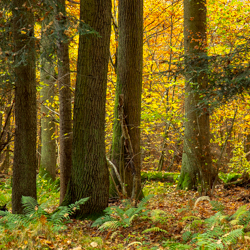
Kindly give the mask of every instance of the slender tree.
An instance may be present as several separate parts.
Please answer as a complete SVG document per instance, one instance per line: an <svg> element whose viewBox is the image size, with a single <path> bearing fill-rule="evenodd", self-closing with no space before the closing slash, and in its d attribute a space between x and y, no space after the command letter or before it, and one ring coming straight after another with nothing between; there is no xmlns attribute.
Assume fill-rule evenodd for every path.
<svg viewBox="0 0 250 250"><path fill-rule="evenodd" d="M58 67L59 94L59 100L60 104L59 108L60 116L60 173L60 204L63 200L66 192L67 186L70 176L72 164L72 124L71 101L70 74L69 52L68 43L68 38L64 32L66 27L67 21L66 15L65 0L57 0L57 11L56 18L57 22L58 38L57 45Z"/></svg>
<svg viewBox="0 0 250 250"><path fill-rule="evenodd" d="M89 201L82 206L78 215L83 216L89 214L101 212L108 205L109 189L109 181L108 170L105 153L105 109L109 52L111 25L111 0L81 0L80 7L80 19L90 26L100 34L98 36L94 34L80 35L77 71L77 77L75 95L73 133L72 158L72 168L71 175L66 194L62 205L69 204L85 197L90 197Z"/></svg>
<svg viewBox="0 0 250 250"><path fill-rule="evenodd" d="M50 115L53 109L54 97L55 93L54 89L55 89L54 85L55 81L54 75L53 49L52 42L49 35L51 30L47 27L50 27L49 23L53 21L53 15L45 15L42 25L41 44L41 68L40 72L41 88L40 94L41 104L41 162L41 169L45 169L52 179L55 180L56 176L56 152L55 129L55 124L53 120L53 116Z"/></svg>
<svg viewBox="0 0 250 250"><path fill-rule="evenodd" d="M140 128L141 106L142 78L143 41L143 0L136 0L132 1L128 0L124 0L118 2L118 11L119 21L118 25L119 29L118 48L118 61L117 74L118 76L116 92L116 99L114 131L112 153L112 160L119 168L120 173L126 186L128 197L138 198L141 193L141 179L140 175L141 167L140 140ZM119 94L122 93L124 97L124 114L130 140L129 142L123 132L118 122ZM122 135L124 139L123 142L119 142ZM131 141L132 152L128 145Z"/></svg>
<svg viewBox="0 0 250 250"><path fill-rule="evenodd" d="M216 175L215 171L212 167L211 155L209 146L210 140L209 111L206 105L202 104L202 100L197 92L193 91L197 88L200 90L204 89L207 85L207 77L204 69L207 63L206 58L207 49L206 38L206 0L184 0L184 44L186 60L185 109L185 115L187 119L185 123L184 148L183 153L181 174L179 184L179 188L188 189L196 188L200 183L203 192L207 193L212 188Z"/></svg>
<svg viewBox="0 0 250 250"><path fill-rule="evenodd" d="M36 136L37 132L36 115L36 76L35 71L34 24L33 7L29 1L23 0L13 0L12 2L14 49L15 57L15 132L14 153L13 174L12 197L12 209L13 213L22 213L23 211L21 200L22 196L30 196L36 199Z"/></svg>

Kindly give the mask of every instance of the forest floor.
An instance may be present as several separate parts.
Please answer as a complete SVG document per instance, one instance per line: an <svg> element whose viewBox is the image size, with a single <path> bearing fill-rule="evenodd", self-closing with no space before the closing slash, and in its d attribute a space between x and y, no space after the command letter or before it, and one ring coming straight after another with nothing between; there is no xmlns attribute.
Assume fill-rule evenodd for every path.
<svg viewBox="0 0 250 250"><path fill-rule="evenodd" d="M144 187L145 193L154 195L145 206L146 214L131 219L131 224L119 227L115 229L111 228L104 230L100 230L96 227L91 227L93 222L89 220L78 220L72 219L71 222L66 224L66 228L62 231L54 232L50 227L46 225L46 220L42 216L36 227L32 227L13 229L4 229L0 227L0 249L71 249L75 250L88 249L250 249L250 237L247 236L243 237L236 236L224 241L231 231L239 229L243 227L239 222L231 223L226 219L226 215L232 215L236 213L235 219L239 218L239 208L244 206L242 211L248 211L250 208L250 190L244 188L234 187L228 190L224 189L222 185L217 186L213 196L209 198L214 202L213 207L208 200L202 200L195 204L199 196L198 192L192 191L182 191L176 190L176 185L172 185L167 183L148 181ZM218 236L214 235L210 246L197 248L197 244L192 243L189 237L192 234L205 234L207 229L211 231L216 227L220 228L223 232L218 232ZM214 219L213 225L206 229L205 221L216 214L219 210L223 211L222 215ZM109 205L124 209L122 202L118 201ZM218 248L211 244L214 243L218 244ZM223 223L223 219L228 221ZM216 205L218 209L215 211Z"/></svg>

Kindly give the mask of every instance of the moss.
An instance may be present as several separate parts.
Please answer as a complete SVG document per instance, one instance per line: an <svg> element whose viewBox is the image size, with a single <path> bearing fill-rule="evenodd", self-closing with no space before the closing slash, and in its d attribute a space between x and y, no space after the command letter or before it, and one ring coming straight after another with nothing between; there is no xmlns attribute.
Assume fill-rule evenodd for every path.
<svg viewBox="0 0 250 250"><path fill-rule="evenodd" d="M179 179L177 189L185 190L185 189L189 190L193 189L194 185L193 181L190 175L189 174L189 173L182 172Z"/></svg>

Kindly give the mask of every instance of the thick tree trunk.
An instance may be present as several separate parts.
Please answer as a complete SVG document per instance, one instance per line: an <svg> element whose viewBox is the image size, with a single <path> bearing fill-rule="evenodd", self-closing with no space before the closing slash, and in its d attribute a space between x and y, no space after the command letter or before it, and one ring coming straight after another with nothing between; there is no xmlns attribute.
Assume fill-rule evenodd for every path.
<svg viewBox="0 0 250 250"><path fill-rule="evenodd" d="M41 69L40 74L41 86L42 88L40 93L41 107L41 162L40 167L45 170L50 176L54 181L56 177L56 153L55 130L55 124L52 118L50 109L53 110L54 96L55 95L54 90L54 69L53 60L51 56L51 42L48 35L49 30L45 28L50 22L52 18L50 16L46 16L43 22L42 32L41 39L42 52L41 59Z"/></svg>
<svg viewBox="0 0 250 250"><path fill-rule="evenodd" d="M60 118L60 203L62 202L66 193L68 182L69 182L72 164L72 119L71 104L70 71L69 54L68 41L68 37L64 33L65 26L66 22L66 18L65 0L58 0L57 19L57 27L59 31L58 42L58 53L57 51L58 59L58 74L59 86ZM59 14L62 12L63 16Z"/></svg>
<svg viewBox="0 0 250 250"><path fill-rule="evenodd" d="M13 15L13 29L15 56L15 131L14 154L13 175L12 198L12 209L13 213L23 213L23 208L21 202L22 196L30 196L36 199L36 135L37 131L36 114L36 85L35 62L34 33L34 22L33 11L29 11L30 5L26 0L13 0L13 7L12 11Z"/></svg>
<svg viewBox="0 0 250 250"><path fill-rule="evenodd" d="M118 64L117 72L118 76L118 81L121 86L124 97L124 114L126 118L126 122L133 149L133 155L129 155L127 146L124 152L124 171L124 181L126 185L127 192L129 197L138 198L142 195L141 190L141 175L140 177L141 165L140 138L141 99L142 85L142 70L143 48L143 0L136 0L132 1L128 0L119 1L118 9L119 17Z"/></svg>
<svg viewBox="0 0 250 250"><path fill-rule="evenodd" d="M80 35L79 45L77 78L75 94L74 113L73 134L72 157L73 161L71 175L66 194L62 205L69 204L85 197L90 197L90 200L82 206L77 215L82 216L101 212L108 206L109 188L109 181L108 170L105 153L105 109L109 53L109 49L111 26L111 0L81 0L81 4L80 19L89 25L98 32L100 36L92 35Z"/></svg>
<svg viewBox="0 0 250 250"><path fill-rule="evenodd" d="M208 192L212 187L216 174L212 166L212 164L209 144L210 138L209 113L207 107L203 104L201 104L199 94L194 92L194 88L201 90L206 87L207 83L206 73L204 72L207 62L205 58L206 54L206 0L184 0L184 43L186 59L186 68L185 103L185 115L187 119L185 123L184 148L182 162L181 174L178 186L183 189L187 188L189 189L196 188L201 183L201 191Z"/></svg>

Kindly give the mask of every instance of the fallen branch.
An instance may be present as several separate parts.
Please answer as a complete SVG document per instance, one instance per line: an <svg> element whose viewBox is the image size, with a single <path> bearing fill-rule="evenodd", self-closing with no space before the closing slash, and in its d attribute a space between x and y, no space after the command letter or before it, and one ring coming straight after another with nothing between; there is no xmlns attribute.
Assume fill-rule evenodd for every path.
<svg viewBox="0 0 250 250"><path fill-rule="evenodd" d="M106 158L108 162L112 167L113 168L119 182L122 188L122 195L123 193L124 197L127 197L127 194L125 186L121 179L121 178L116 167L110 160L110 158L109 160L107 156Z"/></svg>

